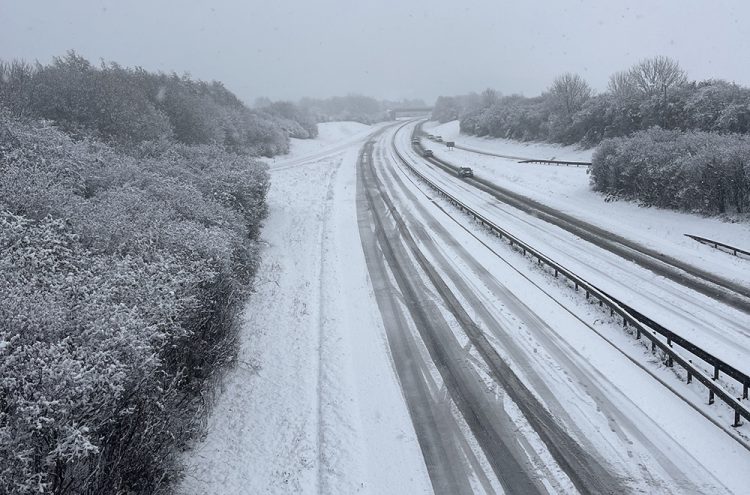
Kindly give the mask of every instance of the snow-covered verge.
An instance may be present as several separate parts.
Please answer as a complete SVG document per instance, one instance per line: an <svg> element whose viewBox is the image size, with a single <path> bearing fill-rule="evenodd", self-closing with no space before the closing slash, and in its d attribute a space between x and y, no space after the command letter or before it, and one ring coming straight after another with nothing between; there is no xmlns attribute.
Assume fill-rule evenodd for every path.
<svg viewBox="0 0 750 495"><path fill-rule="evenodd" d="M371 132L371 126L356 122L327 122L323 123L318 123L318 137L314 139L301 139L291 138L290 153L285 157L297 157L314 152L319 151L333 144L338 144L352 137L356 138Z"/></svg>
<svg viewBox="0 0 750 495"><path fill-rule="evenodd" d="M425 132L442 137L444 141L454 141L457 145L482 152L529 158L556 160L583 161L590 161L594 148L584 149L577 146L565 146L557 144L542 142L526 142L497 138L472 136L460 133L460 125L458 119L443 124L433 121L426 122L422 128ZM436 148L444 145L436 144L432 146Z"/></svg>
<svg viewBox="0 0 750 495"><path fill-rule="evenodd" d="M355 170L357 151L364 141L358 125L321 124L321 148L342 148L325 156L313 152L307 163L299 157L311 154L303 146L291 151L305 166L283 168L272 173L272 185L268 195L269 213L261 238L266 242L255 295L248 300L240 334L240 353L236 369L228 374L208 425L208 436L186 455L186 477L178 491L185 494L308 493L352 494L357 493L426 493L431 490L428 476L390 359L382 323L368 277L358 231L355 204ZM357 142L342 145L358 133Z"/></svg>
<svg viewBox="0 0 750 495"><path fill-rule="evenodd" d="M314 157L325 158L331 153L344 150L353 145L362 141L376 127L355 122L327 122L318 124L318 136L314 139L292 139L289 153L285 155L276 157L267 161L272 169L308 161L312 162Z"/></svg>
<svg viewBox="0 0 750 495"><path fill-rule="evenodd" d="M709 217L644 206L628 201L607 201L605 196L594 192L589 185L590 178L586 167L563 166L536 164L522 164L515 160L457 149L448 152L444 145L425 140L424 144L434 150L436 156L453 164L474 168L475 175L494 181L499 185L649 247L690 262L704 269L742 283L750 283L750 265L747 261L716 250L686 237L686 233L705 237L743 248L750 248L750 225L744 222L732 222L719 217ZM592 150L582 150L543 143L523 143L505 140L478 138L459 134L457 120L440 126L429 123L423 127L427 132L440 135L446 140L454 140L457 145L466 145L493 153L549 159L587 160Z"/></svg>

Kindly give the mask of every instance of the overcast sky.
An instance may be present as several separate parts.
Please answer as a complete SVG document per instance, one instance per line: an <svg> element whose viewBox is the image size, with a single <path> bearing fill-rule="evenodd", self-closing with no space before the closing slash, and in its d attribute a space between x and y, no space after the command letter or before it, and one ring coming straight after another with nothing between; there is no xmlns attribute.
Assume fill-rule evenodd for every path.
<svg viewBox="0 0 750 495"><path fill-rule="evenodd" d="M604 90L609 75L649 56L666 55L676 58L694 79L722 78L750 86L750 0L513 0L265 0L147 0L0 0L0 59L21 58L46 62L72 48L93 61L102 59L153 70L188 72L196 78L221 80L249 104L258 96L295 100L303 96L319 97L357 93L392 99L420 97L429 102L439 95L452 95L492 87L506 94L516 92L531 96L542 92L556 75L565 71L579 72L595 89Z"/></svg>

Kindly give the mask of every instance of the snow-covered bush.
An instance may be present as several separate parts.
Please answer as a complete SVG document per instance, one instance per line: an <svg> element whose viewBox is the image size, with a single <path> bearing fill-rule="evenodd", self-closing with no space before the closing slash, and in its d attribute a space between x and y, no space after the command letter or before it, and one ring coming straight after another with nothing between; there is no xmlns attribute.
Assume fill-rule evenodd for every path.
<svg viewBox="0 0 750 495"><path fill-rule="evenodd" d="M191 146L151 143L127 155L92 139L73 140L47 123L30 123L0 115L0 226L0 489L0 493L151 493L163 491L180 472L176 456L180 448L200 433L212 381L233 359L235 318L239 304L247 294L258 262L257 237L265 209L268 176L265 166L216 145Z"/></svg>
<svg viewBox="0 0 750 495"><path fill-rule="evenodd" d="M194 80L189 77L148 72L140 68L124 68L113 62L96 67L73 51L64 56L55 58L49 65L32 65L22 62L0 63L0 105L9 109L14 116L34 116L51 120L68 132L82 135L93 134L98 138L122 145L133 145L156 140L174 140L187 144L219 144L236 153L269 156L289 152L289 135L300 138L317 137L317 127L309 112L291 103L276 103L266 111L251 110L220 83Z"/></svg>
<svg viewBox="0 0 750 495"><path fill-rule="evenodd" d="M733 208L738 212L746 211L750 194L750 139L742 135L673 131L654 128L646 131L640 131L628 138L615 138L603 141L592 156L591 182L594 189L610 195L637 200L648 205L713 214L726 212Z"/></svg>

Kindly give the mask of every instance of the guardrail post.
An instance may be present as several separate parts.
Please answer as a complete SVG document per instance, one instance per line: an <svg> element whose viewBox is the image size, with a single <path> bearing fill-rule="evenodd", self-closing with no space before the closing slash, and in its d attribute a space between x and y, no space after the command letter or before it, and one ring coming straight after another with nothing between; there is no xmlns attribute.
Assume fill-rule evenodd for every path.
<svg viewBox="0 0 750 495"><path fill-rule="evenodd" d="M715 401L714 396L715 395L713 390L711 389L709 389L709 399L708 404L710 405L714 404Z"/></svg>
<svg viewBox="0 0 750 495"><path fill-rule="evenodd" d="M713 378L714 380L718 380L719 376L719 370L718 366L715 366L714 370L714 374Z"/></svg>
<svg viewBox="0 0 750 495"><path fill-rule="evenodd" d="M692 373L689 371L687 371L687 378L686 383L689 384L692 382Z"/></svg>
<svg viewBox="0 0 750 495"><path fill-rule="evenodd" d="M740 419L740 411L737 407L734 411L734 423L731 425L734 427L738 427L742 425L742 423Z"/></svg>
<svg viewBox="0 0 750 495"><path fill-rule="evenodd" d="M554 273L555 278L559 277L558 276L558 270L556 269L555 268Z"/></svg>
<svg viewBox="0 0 750 495"><path fill-rule="evenodd" d="M748 399L748 394L750 386L750 384L748 384L747 382L743 384L743 399Z"/></svg>

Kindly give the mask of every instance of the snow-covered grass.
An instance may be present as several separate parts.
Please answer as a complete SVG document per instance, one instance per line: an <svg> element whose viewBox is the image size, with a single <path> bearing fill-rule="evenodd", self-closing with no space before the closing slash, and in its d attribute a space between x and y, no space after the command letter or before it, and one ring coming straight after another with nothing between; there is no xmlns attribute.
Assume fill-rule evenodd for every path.
<svg viewBox="0 0 750 495"><path fill-rule="evenodd" d="M441 136L444 141L454 141L457 145L483 152L501 154L526 158L532 158L552 160L585 161L590 161L594 149L583 149L577 146L565 146L556 144L540 142L524 142L506 139L472 136L460 133L459 121L455 120L443 124L433 121L425 123L422 129L427 133ZM434 148L444 147L444 144L436 143L430 146Z"/></svg>
<svg viewBox="0 0 750 495"><path fill-rule="evenodd" d="M186 459L187 476L179 491L186 494L305 493L347 494L358 493L429 493L430 485L415 436L388 353L384 330L369 280L358 232L355 202L355 168L357 152L371 128L353 123L322 124L319 143L294 142L292 156L313 156L296 166L272 172L272 185L268 195L269 213L261 238L266 242L255 295L249 299L240 333L240 353L237 368L228 375L208 426L208 435ZM322 157L319 150L330 150Z"/></svg>
<svg viewBox="0 0 750 495"><path fill-rule="evenodd" d="M686 233L702 236L746 249L750 248L750 225L744 222L733 222L721 217L710 217L644 206L628 201L607 201L604 195L594 192L590 187L587 167L563 166L536 164L520 164L515 160L483 155L458 149L449 152L442 144L425 141L425 145L434 150L436 156L453 164L473 168L477 176L491 180L499 185L587 221L622 236L738 282L750 283L750 262L716 250L686 237ZM584 160L590 158L591 150L582 150L543 143L523 143L505 140L478 138L458 134L458 123L455 121L438 126L427 124L424 128L428 132L442 135L444 139L453 140L459 145L467 144L493 153L545 158Z"/></svg>
<svg viewBox="0 0 750 495"><path fill-rule="evenodd" d="M310 161L314 162L313 158L317 157L324 158L332 151L342 151L355 143L361 142L375 127L355 122L327 122L318 124L318 137L314 139L290 139L290 150L288 154L268 160L269 165L273 168Z"/></svg>

